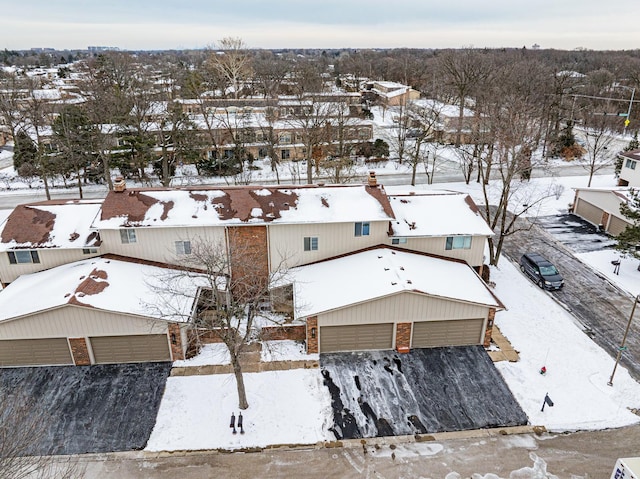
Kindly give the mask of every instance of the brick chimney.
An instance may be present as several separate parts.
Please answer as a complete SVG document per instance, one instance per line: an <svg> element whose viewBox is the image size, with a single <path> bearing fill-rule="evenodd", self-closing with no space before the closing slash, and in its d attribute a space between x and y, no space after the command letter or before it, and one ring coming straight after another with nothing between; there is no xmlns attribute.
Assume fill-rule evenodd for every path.
<svg viewBox="0 0 640 479"><path fill-rule="evenodd" d="M375 171L370 171L369 173L368 182L368 186L373 187L377 187L378 185Z"/></svg>
<svg viewBox="0 0 640 479"><path fill-rule="evenodd" d="M117 176L119 177L116 177L114 182L113 184L113 188L114 192L124 192L126 188L126 184L124 178L121 176Z"/></svg>

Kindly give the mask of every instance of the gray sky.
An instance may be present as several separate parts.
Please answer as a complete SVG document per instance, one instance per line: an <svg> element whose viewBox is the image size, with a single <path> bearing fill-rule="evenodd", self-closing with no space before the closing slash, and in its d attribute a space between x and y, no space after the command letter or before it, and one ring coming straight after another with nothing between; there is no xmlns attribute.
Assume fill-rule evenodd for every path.
<svg viewBox="0 0 640 479"><path fill-rule="evenodd" d="M114 46L124 49L198 48L213 45L225 36L241 37L248 46L258 48L340 48L411 47L415 48L472 47L531 47L535 42L544 48L567 49L584 48L598 50L640 49L639 19L640 3L636 0L481 0L312 0L102 0L0 0L0 48L27 49L32 47L85 48L90 45Z"/></svg>

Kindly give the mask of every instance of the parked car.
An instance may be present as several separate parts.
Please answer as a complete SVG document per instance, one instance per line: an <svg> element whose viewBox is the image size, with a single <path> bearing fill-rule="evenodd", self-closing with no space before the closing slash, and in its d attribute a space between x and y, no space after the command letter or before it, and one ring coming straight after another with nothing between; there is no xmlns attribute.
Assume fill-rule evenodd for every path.
<svg viewBox="0 0 640 479"><path fill-rule="evenodd" d="M537 253L524 253L520 260L520 267L523 273L530 277L540 287L549 290L556 290L562 288L564 284L564 280L555 266L541 255Z"/></svg>

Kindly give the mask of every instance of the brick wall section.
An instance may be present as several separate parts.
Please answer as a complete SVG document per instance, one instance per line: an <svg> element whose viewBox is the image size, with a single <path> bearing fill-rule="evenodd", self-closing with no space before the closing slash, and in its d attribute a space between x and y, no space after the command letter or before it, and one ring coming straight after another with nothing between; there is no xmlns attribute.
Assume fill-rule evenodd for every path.
<svg viewBox="0 0 640 479"><path fill-rule="evenodd" d="M91 365L91 361L86 340L85 338L68 338L75 365L82 366Z"/></svg>
<svg viewBox="0 0 640 479"><path fill-rule="evenodd" d="M307 354L315 353L319 353L319 346L318 342L319 334L319 330L317 324L317 316L314 316L307 318L306 333ZM315 337L312 337L312 332L315 328Z"/></svg>
<svg viewBox="0 0 640 479"><path fill-rule="evenodd" d="M264 291L269 278L268 252L267 241L267 231L266 226L236 226L228 228L227 232L229 244L233 294L254 296L253 290L258 291Z"/></svg>
<svg viewBox="0 0 640 479"><path fill-rule="evenodd" d="M174 323L170 323L168 329L169 339L171 351L172 360L180 360L185 359L185 349L182 343L182 337L179 324Z"/></svg>
<svg viewBox="0 0 640 479"><path fill-rule="evenodd" d="M485 347L489 347L491 342L492 332L496 310L492 307L489 311L486 330L485 329L485 334L483 346Z"/></svg>
<svg viewBox="0 0 640 479"><path fill-rule="evenodd" d="M411 341L411 337L412 323L398 323L396 326L396 350L399 352L407 352L410 348Z"/></svg>
<svg viewBox="0 0 640 479"><path fill-rule="evenodd" d="M300 325L293 326L287 325L289 326L270 326L262 327L261 332L261 340L287 340L304 341L306 338L306 326Z"/></svg>

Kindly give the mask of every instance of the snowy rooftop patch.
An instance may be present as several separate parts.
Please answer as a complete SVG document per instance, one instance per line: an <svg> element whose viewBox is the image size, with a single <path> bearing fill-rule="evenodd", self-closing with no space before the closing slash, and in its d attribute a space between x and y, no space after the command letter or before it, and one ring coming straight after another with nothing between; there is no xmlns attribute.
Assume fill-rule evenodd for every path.
<svg viewBox="0 0 640 479"><path fill-rule="evenodd" d="M213 226L226 224L257 223L316 223L389 220L392 214L383 190L362 185L323 187L238 187L214 189L175 189L131 190L120 193L110 192L105 200L100 221L93 223L96 228L117 228L125 226Z"/></svg>
<svg viewBox="0 0 640 479"><path fill-rule="evenodd" d="M60 266L40 272L21 276L7 287L0 296L0 321L70 304L129 314L153 317L175 321L187 321L197 292L198 285L206 286L205 278L196 277L188 278L184 275L175 275L175 270L112 259L97 257ZM47 294L34 294L45 290Z"/></svg>
<svg viewBox="0 0 640 479"><path fill-rule="evenodd" d="M498 308L502 305L491 293L472 268L465 263L382 247L338 258L292 269L289 274L295 285L296 317L301 318L385 296L406 292L416 292L438 297L485 305Z"/></svg>
<svg viewBox="0 0 640 479"><path fill-rule="evenodd" d="M396 218L392 223L393 232L394 236L410 237L433 236L472 235L492 236L493 232L479 213L475 204L468 194L433 190L428 192L423 190L402 192L397 189L398 193L389 195L389 200Z"/></svg>
<svg viewBox="0 0 640 479"><path fill-rule="evenodd" d="M102 200L58 200L38 203L21 205L15 208L4 224L0 224L0 251L17 248L84 248L98 245L97 234L90 226L100 211Z"/></svg>

